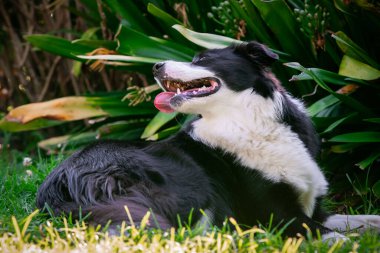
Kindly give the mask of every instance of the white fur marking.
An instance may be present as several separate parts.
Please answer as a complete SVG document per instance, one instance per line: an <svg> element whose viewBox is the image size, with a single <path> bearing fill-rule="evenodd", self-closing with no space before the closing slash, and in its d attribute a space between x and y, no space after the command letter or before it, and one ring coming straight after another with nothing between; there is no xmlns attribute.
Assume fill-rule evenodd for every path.
<svg viewBox="0 0 380 253"><path fill-rule="evenodd" d="M195 79L205 78L214 76L214 73L213 73L208 70L204 68L199 66L191 65L191 63L185 62L166 61L165 64L165 75L171 79L174 79L179 80L185 82L191 81ZM166 78L164 75L164 79ZM191 69L191 71L188 70Z"/></svg>
<svg viewBox="0 0 380 253"><path fill-rule="evenodd" d="M281 94L276 93L274 101L253 93L249 90L237 93L229 90L223 86L217 93L203 99L196 99L185 102L180 109L189 112L193 111L202 114L202 118L194 123L193 138L201 141L213 147L219 147L227 152L235 155L241 164L249 168L259 170L268 179L274 182L285 182L293 185L300 194L300 202L303 206L306 214L310 217L313 213L316 197L326 194L327 183L317 164L313 160L296 133L292 132L289 126L277 122L277 116L281 111Z"/></svg>
<svg viewBox="0 0 380 253"><path fill-rule="evenodd" d="M184 113L201 114L202 118L193 123L192 137L212 147L218 147L227 152L235 155L240 163L248 168L260 171L265 178L274 182L284 182L293 186L300 195L299 200L307 216L313 215L316 197L323 195L327 192L327 183L324 176L296 133L292 132L289 126L279 123L278 119L282 112L282 96L286 93L274 92L274 99L265 98L249 90L235 92L227 88L226 84L222 83L218 92L209 96L189 99L180 104L175 110ZM169 62L165 62L165 73L172 78L188 81L200 78L216 76L213 73L204 68L191 65L190 63ZM289 96L289 100L305 111L301 103Z"/></svg>

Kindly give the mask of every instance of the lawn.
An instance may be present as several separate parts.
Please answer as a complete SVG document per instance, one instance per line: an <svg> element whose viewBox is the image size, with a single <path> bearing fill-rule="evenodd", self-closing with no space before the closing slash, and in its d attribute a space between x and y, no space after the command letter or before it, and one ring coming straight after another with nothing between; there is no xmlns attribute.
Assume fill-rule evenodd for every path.
<svg viewBox="0 0 380 253"><path fill-rule="evenodd" d="M39 213L35 207L35 195L39 185L50 171L63 157L59 155L53 155L47 158L35 157L30 161L25 154L10 150L3 152L0 161L0 183L1 187L0 204L0 252L132 252L380 252L380 235L371 232L361 235L354 232L347 234L351 240L347 242L338 242L327 244L318 239L319 235L303 237L289 238L281 236L281 228L274 224L269 227L256 227L243 231L232 218L230 221L236 229L231 230L226 227L222 228L213 227L205 229L200 227L192 228L185 225L175 230L165 231L145 228L144 221L140 227L130 226L121 226L119 231L107 232L106 228L86 226L85 217L79 221L74 221L69 217L54 217L48 213ZM351 211L355 212L354 206ZM374 208L373 212L379 211Z"/></svg>

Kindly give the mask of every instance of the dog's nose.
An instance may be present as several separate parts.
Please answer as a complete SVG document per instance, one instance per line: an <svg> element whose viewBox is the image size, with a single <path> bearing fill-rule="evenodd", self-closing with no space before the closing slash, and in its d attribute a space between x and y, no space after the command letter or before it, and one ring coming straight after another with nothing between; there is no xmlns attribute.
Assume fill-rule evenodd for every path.
<svg viewBox="0 0 380 253"><path fill-rule="evenodd" d="M158 72L161 67L166 63L162 62L159 62L155 64L154 64L153 68L153 72L154 74Z"/></svg>

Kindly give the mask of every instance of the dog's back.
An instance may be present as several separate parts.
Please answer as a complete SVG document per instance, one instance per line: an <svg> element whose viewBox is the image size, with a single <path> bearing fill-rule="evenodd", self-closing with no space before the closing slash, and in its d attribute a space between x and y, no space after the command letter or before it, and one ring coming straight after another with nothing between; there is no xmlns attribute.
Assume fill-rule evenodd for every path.
<svg viewBox="0 0 380 253"><path fill-rule="evenodd" d="M182 132L165 141L133 145L114 141L100 141L74 154L59 165L46 179L39 189L37 196L37 207L42 208L47 204L56 214L65 213L72 213L76 218L81 211L83 217L90 212L89 220L96 223L105 224L110 220L114 223L120 223L128 220L124 206L127 206L137 224L149 210L153 212L160 228L166 228L177 225L179 217L182 221L186 222L191 212L195 222L201 217L200 209L206 209L210 206L218 206L219 211L224 214L233 214L228 209L228 204L225 199L219 199L214 187L225 189L233 185L229 181L233 179L230 168L215 154L207 147L193 141L186 132ZM151 221L152 226L158 225ZM227 198L227 194L222 198Z"/></svg>

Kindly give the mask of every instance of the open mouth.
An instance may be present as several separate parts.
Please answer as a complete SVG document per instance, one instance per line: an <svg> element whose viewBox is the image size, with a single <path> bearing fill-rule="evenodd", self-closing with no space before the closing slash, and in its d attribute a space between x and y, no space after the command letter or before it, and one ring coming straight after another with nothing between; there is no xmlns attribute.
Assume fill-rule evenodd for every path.
<svg viewBox="0 0 380 253"><path fill-rule="evenodd" d="M218 79L209 77L211 78L206 78L196 79L186 82L178 80L170 79L166 79L158 81L160 85L165 91L157 95L154 101L154 104L156 108L163 112L169 113L174 111L173 106L177 105L185 100L190 99L196 97L203 97L208 96L218 91L221 85Z"/></svg>
<svg viewBox="0 0 380 253"><path fill-rule="evenodd" d="M181 81L177 80L162 80L161 83L164 89L169 92L173 92L178 95L180 94L185 95L191 97L199 97L206 96L210 95L214 93L218 90L220 86L219 81L215 78L200 78L202 79L197 79L186 82Z"/></svg>

